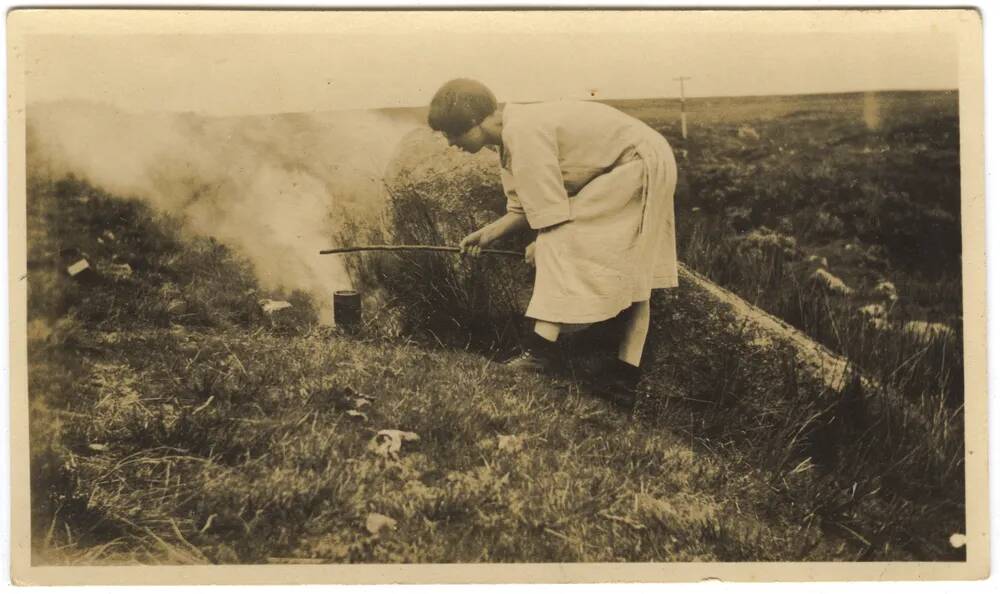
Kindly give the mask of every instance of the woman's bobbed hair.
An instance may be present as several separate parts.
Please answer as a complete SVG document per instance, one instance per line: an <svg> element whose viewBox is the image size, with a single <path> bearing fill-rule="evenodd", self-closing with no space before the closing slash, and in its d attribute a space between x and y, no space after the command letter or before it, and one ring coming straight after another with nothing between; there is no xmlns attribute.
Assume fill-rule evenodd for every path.
<svg viewBox="0 0 1000 594"><path fill-rule="evenodd" d="M447 82L436 92L430 104L427 124L434 130L453 136L461 135L480 123L497 109L497 101L492 91L480 82L469 79L459 78Z"/></svg>

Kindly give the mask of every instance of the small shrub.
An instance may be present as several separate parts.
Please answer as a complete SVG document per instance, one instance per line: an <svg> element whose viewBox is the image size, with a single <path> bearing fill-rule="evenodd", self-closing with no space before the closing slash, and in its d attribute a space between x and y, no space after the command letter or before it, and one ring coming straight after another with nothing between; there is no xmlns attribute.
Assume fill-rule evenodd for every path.
<svg viewBox="0 0 1000 594"><path fill-rule="evenodd" d="M531 271L522 261L506 257L483 256L474 261L451 254L416 252L386 254L377 252L350 257L348 261L353 276L365 293L382 295L384 301L369 316L369 327L386 328L392 333L409 335L439 343L505 351L515 345L522 329ZM387 205L381 224L355 222L344 229L341 240L344 244L361 243L437 245L456 246L464 236L504 213L505 199L499 181L499 165L495 153L486 149L473 157L446 145L444 140L427 130L417 130L404 140L386 177ZM519 237L497 244L498 248L523 249L527 238Z"/></svg>

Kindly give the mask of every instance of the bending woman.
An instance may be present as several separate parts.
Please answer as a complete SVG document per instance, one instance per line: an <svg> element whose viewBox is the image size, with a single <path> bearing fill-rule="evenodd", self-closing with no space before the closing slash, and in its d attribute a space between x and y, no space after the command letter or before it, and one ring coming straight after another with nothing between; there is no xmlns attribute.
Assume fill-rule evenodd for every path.
<svg viewBox="0 0 1000 594"><path fill-rule="evenodd" d="M649 326L651 289L676 287L678 283L673 198L678 173L672 150L663 136L642 122L611 107L595 102L565 101L499 106L492 92L480 82L460 78L444 84L431 101L428 124L445 135L451 144L474 154L486 145L498 148L501 158L501 180L507 199L507 214L466 236L461 242L462 252L477 256L482 248L507 235L529 227L537 232L536 240L526 249L526 259L536 267L533 293L525 315L536 323L522 355L507 363L512 369L547 370L554 364L553 345L560 335L615 317L624 310L630 310L618 353L618 373L633 390L638 381L640 364Z"/></svg>

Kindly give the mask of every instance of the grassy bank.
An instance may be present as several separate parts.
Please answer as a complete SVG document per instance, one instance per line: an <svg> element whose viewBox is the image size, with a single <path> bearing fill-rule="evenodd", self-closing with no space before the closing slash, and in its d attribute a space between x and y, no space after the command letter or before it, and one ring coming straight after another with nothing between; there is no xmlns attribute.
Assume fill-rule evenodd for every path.
<svg viewBox="0 0 1000 594"><path fill-rule="evenodd" d="M652 414L618 408L567 378L512 377L483 357L457 350L429 350L399 342L344 336L315 325L308 302L292 297L293 308L261 315L256 299L265 297L244 261L211 240L187 237L137 202L115 198L75 180L34 183L30 199L31 245L30 396L33 543L36 563L262 563L296 558L342 562L447 561L710 560L851 558L861 547L813 522L802 524L799 512L786 504L795 493L777 494L770 478L751 465L714 452L689 432L676 432ZM85 284L43 263L69 245L79 248L99 276Z"/></svg>
<svg viewBox="0 0 1000 594"><path fill-rule="evenodd" d="M121 563L283 562L287 558L343 562L400 561L521 561L883 559L940 559L962 554L946 545L949 535L963 530L961 496L914 498L909 487L941 464L902 453L911 442L894 435L865 432L864 409L844 407L849 395L827 394L795 369L793 354L744 334L738 322L688 285L656 299L648 398L628 409L601 399L590 389L588 369L614 334L613 323L566 346L583 363L555 379L509 375L487 357L455 347L382 334L342 335L317 326L307 297L261 292L247 263L211 239L184 236L170 220L75 180L33 182L30 197L29 345L33 546L38 563ZM49 260L70 245L85 254L99 276L89 284L67 278ZM294 307L265 315L258 300L287 298ZM880 455L896 468L872 465Z"/></svg>

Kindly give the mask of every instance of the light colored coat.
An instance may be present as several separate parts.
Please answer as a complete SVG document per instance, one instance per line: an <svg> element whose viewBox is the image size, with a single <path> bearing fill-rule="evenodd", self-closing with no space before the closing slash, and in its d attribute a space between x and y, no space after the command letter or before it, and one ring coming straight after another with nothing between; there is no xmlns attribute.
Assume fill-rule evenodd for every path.
<svg viewBox="0 0 1000 594"><path fill-rule="evenodd" d="M592 323L612 318L634 302L649 300L651 289L674 287L678 285L673 198L678 174L672 150L663 136L636 119L602 103L567 101L531 104L509 104L504 107L501 155L501 176L509 212L524 213L532 229L538 230L535 255L535 284L526 315L531 318L560 323Z"/></svg>

